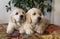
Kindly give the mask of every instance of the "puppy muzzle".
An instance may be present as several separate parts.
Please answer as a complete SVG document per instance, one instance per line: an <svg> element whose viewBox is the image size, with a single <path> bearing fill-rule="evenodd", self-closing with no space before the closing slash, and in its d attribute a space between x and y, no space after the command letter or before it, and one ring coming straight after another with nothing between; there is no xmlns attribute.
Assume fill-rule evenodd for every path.
<svg viewBox="0 0 60 39"><path fill-rule="evenodd" d="M38 24L41 20L41 17L38 17L37 20Z"/></svg>
<svg viewBox="0 0 60 39"><path fill-rule="evenodd" d="M20 15L20 20L23 20L24 18L24 16L22 15Z"/></svg>

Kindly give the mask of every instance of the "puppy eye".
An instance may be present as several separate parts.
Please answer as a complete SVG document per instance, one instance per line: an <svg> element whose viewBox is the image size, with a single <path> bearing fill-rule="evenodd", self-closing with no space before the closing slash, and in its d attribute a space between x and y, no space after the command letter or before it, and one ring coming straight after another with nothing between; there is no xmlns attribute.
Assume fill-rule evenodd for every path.
<svg viewBox="0 0 60 39"><path fill-rule="evenodd" d="M15 14L18 15L18 12Z"/></svg>
<svg viewBox="0 0 60 39"><path fill-rule="evenodd" d="M33 15L36 15L36 13L33 13Z"/></svg>
<svg viewBox="0 0 60 39"><path fill-rule="evenodd" d="M23 12L22 12L23 14L25 13Z"/></svg>

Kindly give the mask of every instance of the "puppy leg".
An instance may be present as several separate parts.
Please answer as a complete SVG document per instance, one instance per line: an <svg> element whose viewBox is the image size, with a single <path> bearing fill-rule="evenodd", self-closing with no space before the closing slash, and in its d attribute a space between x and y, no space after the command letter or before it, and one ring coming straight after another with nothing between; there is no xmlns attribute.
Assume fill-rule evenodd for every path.
<svg viewBox="0 0 60 39"><path fill-rule="evenodd" d="M23 27L21 27L17 30L19 30L19 33L22 33L20 34L25 33L25 31Z"/></svg>
<svg viewBox="0 0 60 39"><path fill-rule="evenodd" d="M43 31L40 27L39 30L38 28L36 32L42 34L43 32Z"/></svg>
<svg viewBox="0 0 60 39"><path fill-rule="evenodd" d="M7 27L7 31L5 31L9 34L11 34L14 30L14 25L11 23L9 23Z"/></svg>
<svg viewBox="0 0 60 39"><path fill-rule="evenodd" d="M24 27L26 34L32 34L33 32L33 30L32 26L28 23L27 22L24 26Z"/></svg>
<svg viewBox="0 0 60 39"><path fill-rule="evenodd" d="M32 34L34 32L30 29L26 29L26 34Z"/></svg>
<svg viewBox="0 0 60 39"><path fill-rule="evenodd" d="M35 31L38 33L42 34L44 31L42 28L42 26L36 26Z"/></svg>

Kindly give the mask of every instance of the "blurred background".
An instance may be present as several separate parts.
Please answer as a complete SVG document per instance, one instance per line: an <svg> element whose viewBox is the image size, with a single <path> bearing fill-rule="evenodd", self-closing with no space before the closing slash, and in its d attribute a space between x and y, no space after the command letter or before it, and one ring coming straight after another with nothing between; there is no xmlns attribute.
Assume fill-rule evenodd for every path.
<svg viewBox="0 0 60 39"><path fill-rule="evenodd" d="M31 8L35 7L41 9L41 10L43 13L43 14L49 22L53 24L60 25L60 0L0 0L0 24L7 23L8 23L11 12L15 9L20 8L24 9L26 12Z"/></svg>

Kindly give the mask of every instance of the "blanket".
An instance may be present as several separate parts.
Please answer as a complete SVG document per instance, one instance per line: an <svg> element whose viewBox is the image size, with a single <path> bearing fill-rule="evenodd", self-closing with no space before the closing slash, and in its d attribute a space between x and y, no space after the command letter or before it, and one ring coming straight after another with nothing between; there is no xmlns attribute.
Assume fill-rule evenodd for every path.
<svg viewBox="0 0 60 39"><path fill-rule="evenodd" d="M5 24L0 24L0 39L60 39L60 27L56 25L50 24L49 27L47 27L45 31L42 35L38 33L36 33L29 35L23 34L19 34L19 32L18 31L14 31L14 33L10 34L8 34L6 33L6 29L8 24L7 23ZM17 35L17 33L18 33L18 34Z"/></svg>

